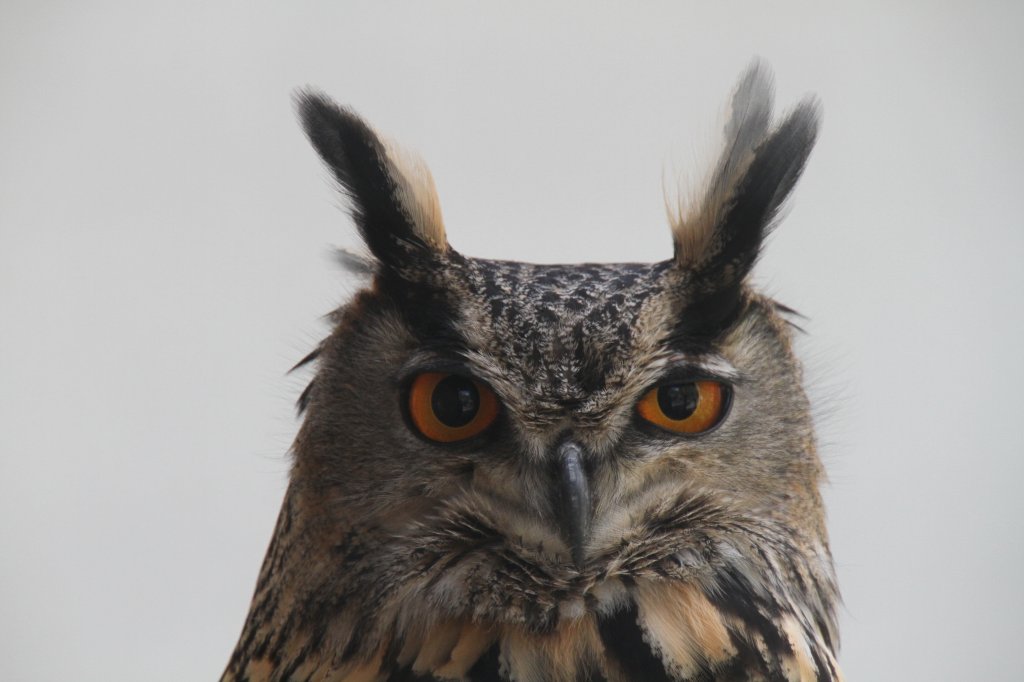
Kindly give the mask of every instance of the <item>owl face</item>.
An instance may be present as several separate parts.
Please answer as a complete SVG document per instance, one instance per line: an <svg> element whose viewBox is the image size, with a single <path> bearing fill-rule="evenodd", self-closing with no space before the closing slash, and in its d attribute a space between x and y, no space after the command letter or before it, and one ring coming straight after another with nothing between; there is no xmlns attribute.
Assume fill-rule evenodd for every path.
<svg viewBox="0 0 1024 682"><path fill-rule="evenodd" d="M793 497L792 482L813 498L818 474L806 404L788 342L789 332L772 303L745 291L735 322L719 336L707 338L699 327L688 330L686 281L670 262L652 264L547 266L460 258L432 259L435 278L429 293L417 288L390 293L386 285L359 298L359 320L342 324L320 358L322 370L311 396L309 424L336 424L341 431L320 437L328 444L316 473L326 468L339 485L331 494L355 494L370 516L418 498L424 507L441 507L463 499L484 500L496 532L515 541L530 527L529 544L541 549L533 560L568 563L573 553L583 566L616 545L633 517L643 518L651 505L685 492L727 497L749 513L784 512ZM564 459L567 445L576 455L571 467ZM790 486L773 485L782 475Z"/></svg>
<svg viewBox="0 0 1024 682"><path fill-rule="evenodd" d="M335 330L313 355L318 372L300 402L306 416L296 442L291 484L242 640L228 672L248 670L256 659L287 661L301 670L340 670L338 679L403 679L406 671L439 679L592 679L704 679L760 679L837 679L834 658L836 594L818 490L822 474L785 308L752 290L745 281L765 233L803 168L817 129L814 104L807 101L771 130L768 76L756 66L742 80L733 101L726 150L712 174L702 201L673 223L674 257L655 264L542 265L468 258L448 246L434 187L424 166L380 138L354 114L313 93L301 96L299 107L309 138L352 201L352 215L372 255L372 285L334 314ZM273 666L271 679L290 679ZM479 665L494 673L474 675Z"/></svg>

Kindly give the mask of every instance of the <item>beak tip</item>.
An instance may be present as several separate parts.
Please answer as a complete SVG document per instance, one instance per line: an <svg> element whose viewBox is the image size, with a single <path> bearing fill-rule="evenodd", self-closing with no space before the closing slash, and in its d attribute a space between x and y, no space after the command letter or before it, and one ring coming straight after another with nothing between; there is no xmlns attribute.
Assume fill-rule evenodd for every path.
<svg viewBox="0 0 1024 682"><path fill-rule="evenodd" d="M572 560L576 568L581 572L585 569L585 556L582 545L573 545L571 552Z"/></svg>

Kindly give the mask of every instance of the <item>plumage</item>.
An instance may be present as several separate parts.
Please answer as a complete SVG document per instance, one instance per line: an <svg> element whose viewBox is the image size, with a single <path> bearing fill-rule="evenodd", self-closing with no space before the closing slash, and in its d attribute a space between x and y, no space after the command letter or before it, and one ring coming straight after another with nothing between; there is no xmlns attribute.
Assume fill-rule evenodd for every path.
<svg viewBox="0 0 1024 682"><path fill-rule="evenodd" d="M345 193L372 259L353 261L373 282L333 315L334 331L298 365L316 366L316 375L299 400L304 419L296 440L290 482L243 631L222 680L389 682L420 680L615 681L839 680L835 607L838 599L819 489L824 476L784 306L754 291L747 279L765 236L805 165L817 131L817 106L808 99L774 125L768 68L755 63L739 81L721 155L699 200L673 220L674 257L654 264L541 265L469 258L449 247L434 186L425 165L381 138L356 115L314 92L300 94L297 105L306 133Z"/></svg>

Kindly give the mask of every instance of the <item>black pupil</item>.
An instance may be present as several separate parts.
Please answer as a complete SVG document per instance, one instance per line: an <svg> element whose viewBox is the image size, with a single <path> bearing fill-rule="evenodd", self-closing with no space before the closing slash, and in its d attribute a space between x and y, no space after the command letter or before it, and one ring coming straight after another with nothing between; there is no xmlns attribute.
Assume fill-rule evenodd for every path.
<svg viewBox="0 0 1024 682"><path fill-rule="evenodd" d="M432 408L437 419L446 426L455 428L464 426L472 421L479 409L479 393L473 382L465 377L455 376L449 376L439 382L434 389L431 400Z"/></svg>
<svg viewBox="0 0 1024 682"><path fill-rule="evenodd" d="M659 406L664 414L672 420L683 420L692 415L697 408L699 400L699 393L696 383L687 383L673 384L659 387L657 396Z"/></svg>

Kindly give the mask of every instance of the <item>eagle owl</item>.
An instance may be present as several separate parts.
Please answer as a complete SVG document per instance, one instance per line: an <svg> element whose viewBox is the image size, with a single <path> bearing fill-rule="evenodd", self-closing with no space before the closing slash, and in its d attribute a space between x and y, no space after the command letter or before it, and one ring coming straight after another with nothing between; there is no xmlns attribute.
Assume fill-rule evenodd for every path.
<svg viewBox="0 0 1024 682"><path fill-rule="evenodd" d="M297 106L307 136L350 201L352 217L368 249L372 284L333 314L333 331L303 363L316 363L316 374L298 402L305 418L296 439L290 481L246 623L222 680L390 682L419 680L612 681L838 680L836 608L838 597L818 487L823 477L800 367L791 350L791 310L752 289L747 278L766 234L803 169L816 137L818 114L813 98L773 121L771 77L756 63L739 79L726 125L724 149L697 200L671 220L675 254L660 263L548 265L470 258L449 247L432 179L424 164L380 137L355 114L315 92L300 93Z"/></svg>

